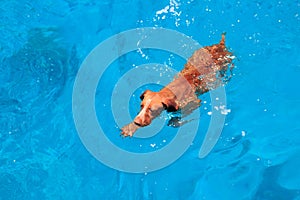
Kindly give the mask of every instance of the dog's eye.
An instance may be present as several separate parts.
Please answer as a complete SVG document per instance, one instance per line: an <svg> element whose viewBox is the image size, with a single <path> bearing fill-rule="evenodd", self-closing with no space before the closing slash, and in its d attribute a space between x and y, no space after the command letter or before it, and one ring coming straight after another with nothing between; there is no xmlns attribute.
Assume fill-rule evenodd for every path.
<svg viewBox="0 0 300 200"><path fill-rule="evenodd" d="M152 92L149 90L147 90L145 91L140 95L140 99L143 100L146 93Z"/></svg>
<svg viewBox="0 0 300 200"><path fill-rule="evenodd" d="M144 92L140 95L140 99L143 100L146 92Z"/></svg>
<svg viewBox="0 0 300 200"><path fill-rule="evenodd" d="M144 95L143 94L140 96L140 100L143 100L144 99Z"/></svg>

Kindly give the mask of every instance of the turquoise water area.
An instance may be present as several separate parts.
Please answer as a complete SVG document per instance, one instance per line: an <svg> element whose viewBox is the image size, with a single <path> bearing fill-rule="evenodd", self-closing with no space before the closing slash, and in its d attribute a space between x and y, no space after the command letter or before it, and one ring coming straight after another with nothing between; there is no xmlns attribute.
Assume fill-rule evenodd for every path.
<svg viewBox="0 0 300 200"><path fill-rule="evenodd" d="M2 0L0 4L0 160L0 199L143 199L238 200L244 199L267 200L300 200L300 89L298 81L300 74L300 2L296 0L245 1L175 0L150 1L124 0L74 0L54 1ZM198 152L210 120L210 100L207 94L202 96L203 103L200 109L201 115L200 128L194 141L182 157L168 167L154 172L138 174L125 173L110 168L100 162L89 153L79 139L72 116L72 90L77 71L85 58L94 47L109 37L126 30L145 27L161 27L175 30L186 34L204 46L213 44L219 41L221 33L226 32L226 42L230 49L236 56L234 75L226 87L228 113L221 137L211 153L203 159L198 159ZM103 75L98 86L96 96L96 108L99 121L109 139L117 145L129 151L138 152L154 151L164 147L164 141L170 141L176 133L176 129L167 127L165 131L152 138L142 139L121 139L109 106L112 89L120 77L135 66L147 63L158 63L165 64L178 70L182 69L185 60L169 53L151 50L131 52L112 63ZM139 107L138 98L131 98L129 108L132 115L137 114ZM137 96L148 86L144 86L136 91ZM153 90L158 86L149 85Z"/></svg>

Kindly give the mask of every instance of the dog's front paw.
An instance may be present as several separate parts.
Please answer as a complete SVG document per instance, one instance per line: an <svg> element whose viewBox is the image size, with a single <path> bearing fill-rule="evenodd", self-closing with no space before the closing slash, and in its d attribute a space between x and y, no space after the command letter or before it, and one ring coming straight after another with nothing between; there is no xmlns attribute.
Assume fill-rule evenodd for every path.
<svg viewBox="0 0 300 200"><path fill-rule="evenodd" d="M139 127L140 126L136 125L133 121L132 123L126 125L120 130L122 131L121 134L125 137L129 136L132 137L133 135Z"/></svg>

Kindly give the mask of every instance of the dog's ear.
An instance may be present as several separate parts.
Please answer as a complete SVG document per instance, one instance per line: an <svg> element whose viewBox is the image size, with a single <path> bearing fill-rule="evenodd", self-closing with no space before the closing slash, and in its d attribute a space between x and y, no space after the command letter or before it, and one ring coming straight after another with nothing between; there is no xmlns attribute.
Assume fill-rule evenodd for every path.
<svg viewBox="0 0 300 200"><path fill-rule="evenodd" d="M167 111L168 112L174 112L178 110L179 108L178 104L172 99L164 98L162 102L163 105Z"/></svg>
<svg viewBox="0 0 300 200"><path fill-rule="evenodd" d="M146 93L152 92L150 90L146 90L140 95L140 99L143 100Z"/></svg>

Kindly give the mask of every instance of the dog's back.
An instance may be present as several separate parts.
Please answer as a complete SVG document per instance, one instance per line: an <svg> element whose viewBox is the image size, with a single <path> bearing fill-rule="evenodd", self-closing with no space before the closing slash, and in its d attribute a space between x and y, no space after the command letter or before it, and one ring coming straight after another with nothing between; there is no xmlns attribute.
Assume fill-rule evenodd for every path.
<svg viewBox="0 0 300 200"><path fill-rule="evenodd" d="M184 68L180 73L180 76L183 76L191 85L195 87L196 93L199 95L204 93L221 85L221 83L225 73L230 65L232 61L232 53L228 51L225 45L225 34L222 34L222 38L219 44L216 44L211 46L207 46L196 51L194 53L189 59Z"/></svg>

